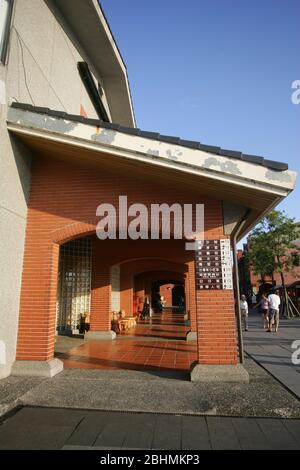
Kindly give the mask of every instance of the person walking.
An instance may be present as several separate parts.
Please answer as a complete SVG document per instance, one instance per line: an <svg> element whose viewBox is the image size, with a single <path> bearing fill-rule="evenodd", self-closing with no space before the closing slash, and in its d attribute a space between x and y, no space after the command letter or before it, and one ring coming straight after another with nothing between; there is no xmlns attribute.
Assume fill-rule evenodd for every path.
<svg viewBox="0 0 300 470"><path fill-rule="evenodd" d="M244 328L244 331L248 331L248 305L245 294L244 296L243 294L241 297L240 305L241 311L241 315Z"/></svg>
<svg viewBox="0 0 300 470"><path fill-rule="evenodd" d="M269 308L269 325L268 332L272 332L272 326L274 323L275 332L277 332L279 327L279 310L280 304L281 302L280 297L278 294L278 290L275 290L274 293L273 293L268 296Z"/></svg>
<svg viewBox="0 0 300 470"><path fill-rule="evenodd" d="M262 294L262 296L259 302L253 307L254 309L258 307L260 307L261 312L262 314L263 324L263 328L266 329L269 327L269 319L268 315L269 311L269 303L268 298L266 294Z"/></svg>

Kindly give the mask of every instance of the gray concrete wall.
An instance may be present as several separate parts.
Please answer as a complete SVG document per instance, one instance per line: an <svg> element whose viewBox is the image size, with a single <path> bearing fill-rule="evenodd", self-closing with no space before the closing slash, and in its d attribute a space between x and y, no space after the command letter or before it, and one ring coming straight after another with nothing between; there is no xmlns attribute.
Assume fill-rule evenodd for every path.
<svg viewBox="0 0 300 470"><path fill-rule="evenodd" d="M14 15L10 41L10 50L7 75L7 97L20 101L64 111L79 115L81 103L85 109L89 117L97 117L97 116L79 76L77 68L77 62L83 60L45 3L41 0L17 0ZM105 93L103 100L106 105Z"/></svg>
<svg viewBox="0 0 300 470"><path fill-rule="evenodd" d="M0 378L10 374L11 366L15 359L23 253L26 223L27 205L30 187L30 175L31 155L22 145L10 137L6 128L7 107L11 99L76 114L80 114L80 105L82 104L89 117L97 117L93 107L78 74L77 62L82 59L43 0L16 0L13 17L7 65L0 65L0 264Z"/></svg>

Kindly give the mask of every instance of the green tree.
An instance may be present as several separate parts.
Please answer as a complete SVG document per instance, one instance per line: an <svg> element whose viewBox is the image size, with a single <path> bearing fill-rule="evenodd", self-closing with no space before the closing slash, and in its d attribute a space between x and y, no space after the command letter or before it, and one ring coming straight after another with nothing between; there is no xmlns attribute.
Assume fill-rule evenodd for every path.
<svg viewBox="0 0 300 470"><path fill-rule="evenodd" d="M271 276L275 270L275 259L273 254L271 250L266 245L264 236L260 234L255 235L251 235L250 242L248 245L248 250L246 256L247 263L252 270L255 275L260 275L263 284L266 276Z"/></svg>
<svg viewBox="0 0 300 470"><path fill-rule="evenodd" d="M295 219L288 217L284 211L279 211L273 210L268 214L254 230L250 233L249 250L249 259L255 273L260 273L263 279L266 274L270 274L277 271L280 274L283 290L287 315L289 316L290 312L288 297L286 289L285 273L291 271L297 266L299 266L300 252L300 247L295 242L300 239L300 224L295 222Z"/></svg>

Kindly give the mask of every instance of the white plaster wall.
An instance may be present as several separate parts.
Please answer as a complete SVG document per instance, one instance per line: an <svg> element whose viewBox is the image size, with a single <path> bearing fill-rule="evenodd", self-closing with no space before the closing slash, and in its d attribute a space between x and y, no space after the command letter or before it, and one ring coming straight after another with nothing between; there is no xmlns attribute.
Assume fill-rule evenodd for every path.
<svg viewBox="0 0 300 470"><path fill-rule="evenodd" d="M9 375L15 357L18 323L19 307L27 208L30 186L30 177L31 155L19 142L12 141L7 131L6 122L8 104L12 99L17 101L64 111L79 115L81 103L89 117L97 117L93 107L82 83L77 68L77 62L82 59L43 0L16 0L14 9L7 65L0 64L0 378Z"/></svg>

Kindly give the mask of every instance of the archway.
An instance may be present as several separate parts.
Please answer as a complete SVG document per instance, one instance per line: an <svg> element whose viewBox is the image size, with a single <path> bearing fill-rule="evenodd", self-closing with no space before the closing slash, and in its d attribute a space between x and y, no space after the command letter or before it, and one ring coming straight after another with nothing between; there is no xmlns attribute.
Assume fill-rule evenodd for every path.
<svg viewBox="0 0 300 470"><path fill-rule="evenodd" d="M63 360L65 368L134 368L140 370L190 370L191 354L196 354L196 345L186 344L186 333L190 328L185 325L183 312L164 312L158 318L155 311L151 318L141 319L134 310L134 298L148 296L152 306L152 295L153 285L170 283L174 286L189 287L189 265L186 261L186 255L172 259L160 256L164 249L160 242L151 248L152 240L140 247L137 242L132 250L130 241L115 243L99 241L95 236L90 235L68 241L60 246L60 253L57 298L57 332L68 336L58 337L56 343L56 356ZM118 332L113 343L108 336L111 325L111 317L113 309L126 311L126 319L133 317L136 323L132 328ZM80 322L82 316L90 316L90 328L87 332ZM138 256L124 259L124 252L127 256L134 253ZM168 247L174 251L172 244L168 240ZM148 256L141 256L146 248ZM84 338L77 337L84 334Z"/></svg>

